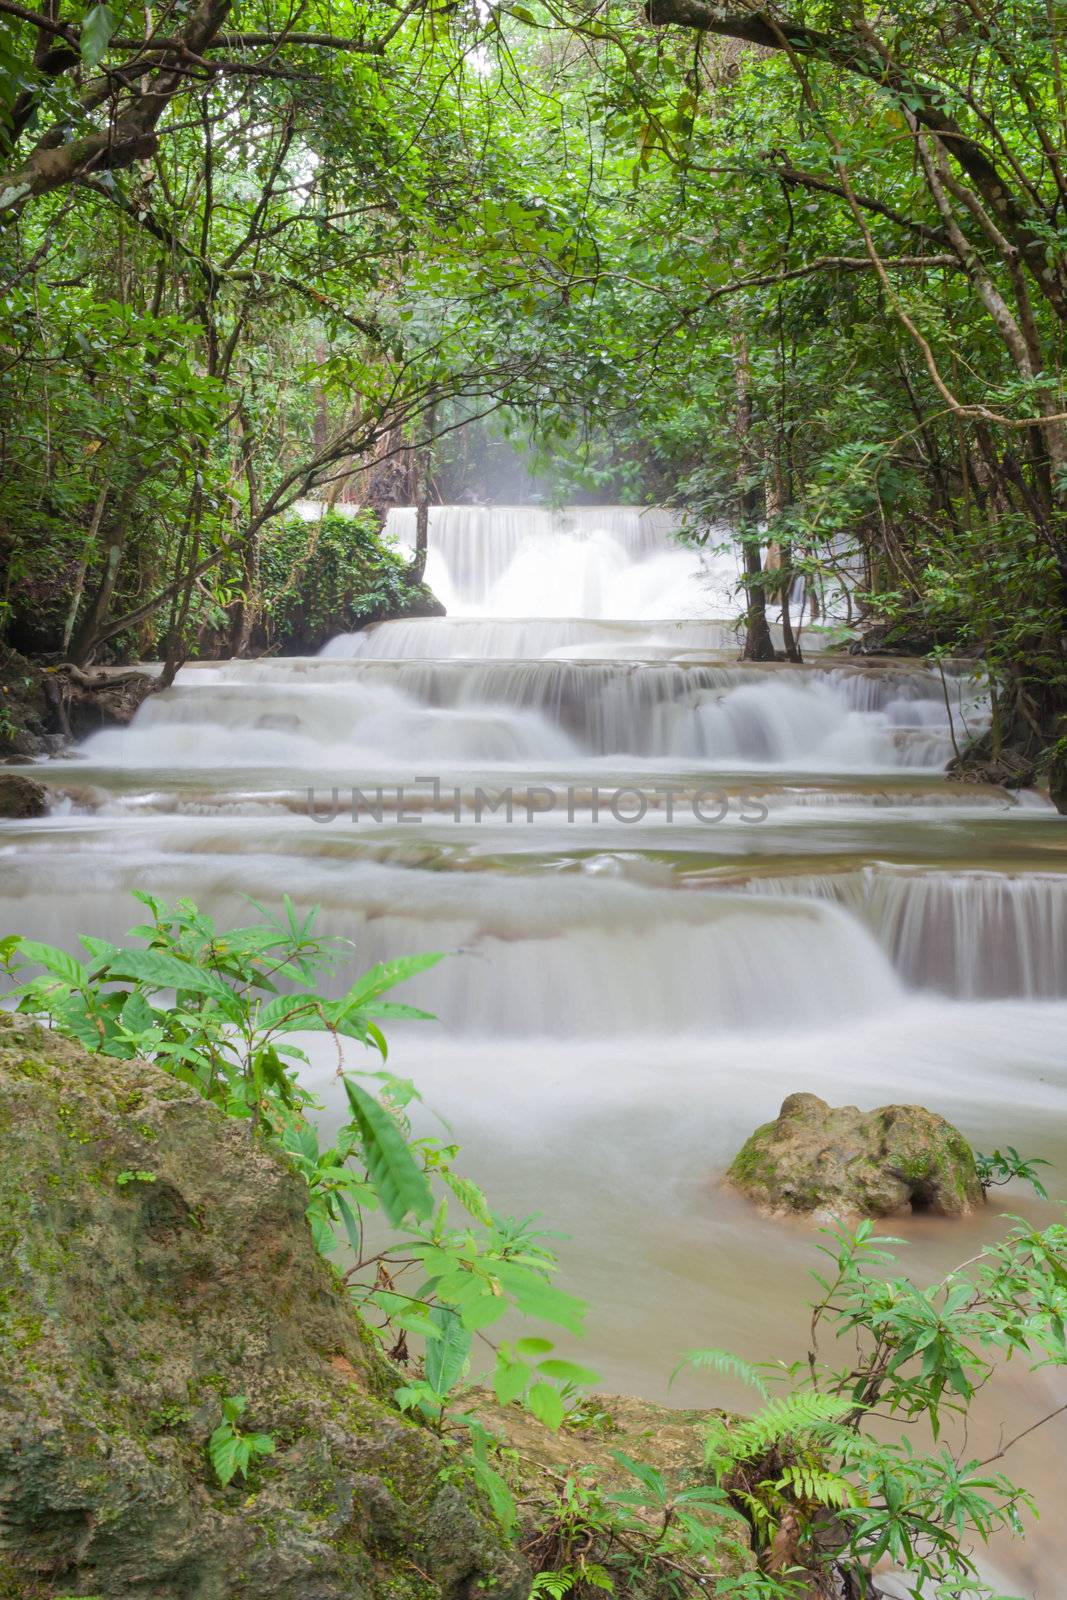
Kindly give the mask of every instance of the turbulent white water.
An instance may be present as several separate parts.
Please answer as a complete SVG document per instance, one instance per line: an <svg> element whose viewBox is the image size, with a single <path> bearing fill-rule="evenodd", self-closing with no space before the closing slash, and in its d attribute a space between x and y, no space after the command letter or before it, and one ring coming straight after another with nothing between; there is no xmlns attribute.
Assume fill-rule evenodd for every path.
<svg viewBox="0 0 1067 1600"><path fill-rule="evenodd" d="M187 669L170 692L147 701L132 732L111 729L92 737L83 748L93 762L143 765L329 767L361 766L369 770L429 762L446 765L537 763L578 769L588 758L622 757L672 766L865 772L897 768L941 770L953 750L940 681L927 670L872 672L845 666L768 669L762 665L538 660L343 659L330 655L314 663L263 661ZM376 635L413 626L397 622L379 627ZM972 696L968 706L972 720L980 717Z"/></svg>
<svg viewBox="0 0 1067 1600"><path fill-rule="evenodd" d="M451 954L410 988L442 1023L397 1029L392 1060L457 1128L470 1170L504 1211L544 1211L576 1236L562 1251L571 1284L593 1300L596 1358L609 1384L667 1398L664 1379L682 1350L710 1342L767 1358L804 1354L804 1271L813 1261L809 1235L762 1221L715 1186L734 1149L796 1088L867 1106L913 1099L951 1116L980 1147L1011 1142L1036 1155L1067 1161L1067 837L1047 801L945 782L943 764L986 714L979 687L962 668L944 678L919 663L866 663L822 653L802 666L738 662L734 557L671 547L669 515L609 506L572 513L449 507L432 516L428 577L451 606L448 617L388 623L337 639L315 659L193 664L140 710L130 729L100 732L44 776L65 797L44 822L0 824L0 882L5 926L67 944L79 930L117 938L135 919L129 888L194 897L224 921L248 919L247 900L321 905L323 930L354 942L341 982L373 961L428 948ZM942 1270L1000 1227L992 1214L959 1228L904 1223L918 1274ZM1043 1397L1031 1390L994 1392L994 1431L1019 1432ZM1008 1558L1015 1590L1043 1598L1051 1545ZM1042 1433L1026 1448L1050 1507L1063 1496L1062 1466ZM338 1116L334 1063L315 1054L311 1075ZM681 1392L687 1401L735 1399L705 1379ZM392 531L410 538L414 513L398 512ZM1040 1218L1041 1208L1011 1192L1009 1206Z"/></svg>
<svg viewBox="0 0 1067 1600"><path fill-rule="evenodd" d="M563 618L571 617L663 619L730 614L735 608L739 567L732 547L720 554L714 547L729 535L725 527L711 532L709 556L669 544L669 536L681 519L666 511L622 506L574 507L555 512L524 507L431 506L426 579L452 616ZM403 545L414 547L415 511L408 507L390 512L385 531Z"/></svg>

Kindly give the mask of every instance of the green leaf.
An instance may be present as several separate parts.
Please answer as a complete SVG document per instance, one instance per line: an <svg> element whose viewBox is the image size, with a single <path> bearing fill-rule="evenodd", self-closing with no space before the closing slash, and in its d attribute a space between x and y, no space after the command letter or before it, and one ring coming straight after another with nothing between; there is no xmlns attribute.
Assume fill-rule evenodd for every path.
<svg viewBox="0 0 1067 1600"><path fill-rule="evenodd" d="M397 1227L409 1213L421 1220L429 1216L433 1208L432 1196L427 1181L393 1119L385 1109L350 1078L346 1076L344 1082L351 1110L360 1135L363 1156L371 1182L389 1221Z"/></svg>
<svg viewBox="0 0 1067 1600"><path fill-rule="evenodd" d="M219 1482L223 1487L229 1484L238 1469L240 1460L239 1441L230 1424L224 1422L211 1435L208 1445L209 1458Z"/></svg>
<svg viewBox="0 0 1067 1600"><path fill-rule="evenodd" d="M507 1361L499 1352L497 1365L492 1378L492 1387L500 1404L505 1405L513 1403L525 1390L533 1375L531 1368L521 1361Z"/></svg>
<svg viewBox="0 0 1067 1600"><path fill-rule="evenodd" d="M600 1374L592 1369L564 1359L553 1358L539 1362L538 1371L546 1376L562 1382L584 1385L594 1384L600 1381Z"/></svg>
<svg viewBox="0 0 1067 1600"><path fill-rule="evenodd" d="M76 988L84 987L88 977L88 970L66 951L28 939L19 939L18 951L27 961L41 965L49 972Z"/></svg>
<svg viewBox="0 0 1067 1600"><path fill-rule="evenodd" d="M440 1337L431 1341L427 1348L424 1362L426 1379L439 1395L447 1395L463 1375L471 1347L472 1335L464 1326L459 1314L448 1307L434 1306L430 1313L430 1318L440 1331Z"/></svg>
<svg viewBox="0 0 1067 1600"><path fill-rule="evenodd" d="M552 1341L546 1338L538 1336L524 1336L516 1342L516 1350L522 1357L531 1357L550 1354L554 1347Z"/></svg>
<svg viewBox="0 0 1067 1600"><path fill-rule="evenodd" d="M102 59L117 25L117 20L113 11L105 4L99 4L92 7L87 14L80 31L80 49L82 59L86 66L93 67Z"/></svg>
<svg viewBox="0 0 1067 1600"><path fill-rule="evenodd" d="M171 989L219 998L229 1001L234 998L232 990L215 974L190 962L164 952L120 950L117 954L108 972L108 978L125 978L142 982L152 989Z"/></svg>
<svg viewBox="0 0 1067 1600"><path fill-rule="evenodd" d="M141 993L137 991L131 991L124 1003L120 1015L121 1024L129 1033L143 1034L157 1026L157 1017Z"/></svg>
<svg viewBox="0 0 1067 1600"><path fill-rule="evenodd" d="M364 1006L402 981L434 966L444 959L444 952L413 955L389 962L378 964L364 975L347 991L340 1004L347 1010Z"/></svg>
<svg viewBox="0 0 1067 1600"><path fill-rule="evenodd" d="M664 1479L658 1471L644 1463L640 1463L621 1451L612 1451L613 1458L642 1483L654 1501L661 1502L666 1498Z"/></svg>
<svg viewBox="0 0 1067 1600"><path fill-rule="evenodd" d="M561 1426L564 1416L564 1406L558 1391L549 1383L541 1382L533 1385L528 1394L526 1403L532 1414L548 1428L555 1431Z"/></svg>
<svg viewBox="0 0 1067 1600"><path fill-rule="evenodd" d="M541 1273L511 1262L500 1262L493 1269L502 1286L513 1298L519 1309L526 1315L541 1318L576 1333L581 1333L586 1309L585 1303L547 1283Z"/></svg>
<svg viewBox="0 0 1067 1600"><path fill-rule="evenodd" d="M517 1524L517 1510L514 1498L504 1479L498 1471L491 1466L487 1458L487 1448L491 1437L481 1425L472 1420L469 1424L471 1454L476 1478L490 1502L492 1508L509 1538L514 1534Z"/></svg>

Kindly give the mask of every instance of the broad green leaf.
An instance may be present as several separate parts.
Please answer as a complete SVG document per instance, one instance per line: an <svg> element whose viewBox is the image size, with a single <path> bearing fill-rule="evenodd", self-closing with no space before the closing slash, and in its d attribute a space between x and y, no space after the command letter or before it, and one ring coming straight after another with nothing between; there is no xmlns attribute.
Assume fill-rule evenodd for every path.
<svg viewBox="0 0 1067 1600"><path fill-rule="evenodd" d="M408 956L386 963L380 963L371 969L346 992L342 1003L347 1010L362 1007L399 983L438 964L445 957L442 952Z"/></svg>
<svg viewBox="0 0 1067 1600"><path fill-rule="evenodd" d="M49 972L61 978L75 988L83 987L88 977L88 970L65 950L24 938L19 940L18 951L27 961L41 965Z"/></svg>
<svg viewBox="0 0 1067 1600"><path fill-rule="evenodd" d="M564 1415L563 1402L557 1390L550 1384L542 1382L533 1385L527 1396L526 1403L532 1414L548 1428L555 1431L561 1426Z"/></svg>
<svg viewBox="0 0 1067 1600"><path fill-rule="evenodd" d="M433 1203L428 1183L392 1117L383 1107L347 1075L344 1082L352 1114L359 1130L363 1155L370 1179L387 1217L397 1227L409 1213L420 1220L430 1215Z"/></svg>
<svg viewBox="0 0 1067 1600"><path fill-rule="evenodd" d="M595 1370L564 1359L551 1358L538 1363L538 1371L546 1376L560 1381L584 1385L594 1384L600 1381L600 1375Z"/></svg>
<svg viewBox="0 0 1067 1600"><path fill-rule="evenodd" d="M505 1362L498 1354L498 1362L492 1378L492 1386L499 1402L503 1405L512 1404L524 1391L534 1374L529 1366L520 1361Z"/></svg>
<svg viewBox="0 0 1067 1600"><path fill-rule="evenodd" d="M430 1318L440 1331L440 1337L428 1344L424 1362L426 1379L438 1394L446 1395L453 1389L463 1374L470 1351L472 1339L471 1333L465 1328L459 1315L448 1307L438 1306L431 1309Z"/></svg>
<svg viewBox="0 0 1067 1600"><path fill-rule="evenodd" d="M97 4L90 9L81 27L79 41L82 60L89 67L95 67L104 55L117 24L117 20L111 8L105 4Z"/></svg>
<svg viewBox="0 0 1067 1600"><path fill-rule="evenodd" d="M108 977L133 979L156 989L173 989L177 991L195 993L229 1001L235 998L232 991L216 974L165 952L123 950L118 952L109 970Z"/></svg>
<svg viewBox="0 0 1067 1600"><path fill-rule="evenodd" d="M209 1457L219 1482L224 1487L228 1485L237 1471L240 1459L239 1446L237 1437L228 1423L224 1423L212 1433L208 1446Z"/></svg>
<svg viewBox="0 0 1067 1600"><path fill-rule="evenodd" d="M154 1012L140 992L131 991L122 1007L121 1016L122 1026L132 1033L143 1034L156 1026L157 1020Z"/></svg>

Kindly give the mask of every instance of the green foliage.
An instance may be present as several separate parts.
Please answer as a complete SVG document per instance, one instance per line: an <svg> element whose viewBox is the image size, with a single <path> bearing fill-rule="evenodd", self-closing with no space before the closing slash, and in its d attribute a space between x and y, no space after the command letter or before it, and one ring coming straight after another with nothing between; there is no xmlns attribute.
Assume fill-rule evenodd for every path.
<svg viewBox="0 0 1067 1600"><path fill-rule="evenodd" d="M1002 1186L1015 1179L1027 1182L1039 1197L1048 1200L1048 1193L1036 1171L1036 1167L1049 1166L1048 1162L1038 1158L1023 1159L1015 1147L1008 1145L1003 1152L997 1148L990 1154L975 1152L975 1160L980 1180L984 1189Z"/></svg>
<svg viewBox="0 0 1067 1600"><path fill-rule="evenodd" d="M679 1372L688 1367L713 1370L721 1374L734 1377L758 1391L764 1398L768 1398L767 1386L758 1368L736 1356L732 1352L716 1349L704 1349L688 1352L672 1375L672 1382Z"/></svg>
<svg viewBox="0 0 1067 1600"><path fill-rule="evenodd" d="M621 1452L612 1453L635 1487L608 1493L596 1481L592 1468L567 1475L558 1494L540 1510L538 1529L531 1547L540 1568L533 1593L587 1596L598 1590L626 1593L643 1578L664 1584L663 1594L694 1594L703 1593L711 1572L716 1571L724 1546L744 1525L725 1490L707 1482L675 1487L660 1471Z"/></svg>
<svg viewBox="0 0 1067 1600"><path fill-rule="evenodd" d="M270 642L287 653L310 653L334 634L382 617L398 616L433 601L429 591L412 579L407 561L378 534L376 513L364 511L352 516L327 511L318 522L291 518L265 536L259 556L266 635Z"/></svg>
<svg viewBox="0 0 1067 1600"><path fill-rule="evenodd" d="M1033 1363L1067 1361L1062 1322L1067 1308L1067 1231L1059 1225L1039 1233L1019 1223L1003 1242L937 1284L921 1290L904 1277L886 1278L891 1240L877 1238L866 1222L854 1232L829 1230L825 1252L834 1270L817 1278L821 1291L812 1322L813 1353L795 1372L806 1371L806 1382L736 1424L714 1417L708 1427L708 1467L751 1524L757 1548L767 1548L788 1525L796 1562L802 1566L829 1562L854 1572L868 1572L885 1556L909 1575L909 1593L990 1596L971 1554L971 1540L987 1541L1001 1526L1021 1533L1021 1512L1034 1509L1027 1493L984 1462L935 1447L947 1414L966 1415L999 1359L1019 1355ZM871 1426L876 1416L929 1425L935 1448L924 1454L909 1434L893 1439ZM826 1365L818 1354L824 1329L851 1348L847 1366Z"/></svg>
<svg viewBox="0 0 1067 1600"><path fill-rule="evenodd" d="M269 1434L243 1431L239 1421L248 1407L247 1396L233 1396L224 1398L222 1402L223 1420L213 1432L208 1442L208 1453L211 1464L220 1485L226 1487L236 1475L247 1478L250 1466L258 1459L273 1454L277 1445Z"/></svg>
<svg viewBox="0 0 1067 1600"><path fill-rule="evenodd" d="M144 1056L239 1120L287 1159L307 1184L307 1217L315 1245L328 1258L345 1246L350 1264L337 1268L349 1294L386 1349L407 1369L395 1399L434 1426L477 1427L456 1407L466 1383L475 1332L490 1351L484 1331L510 1313L581 1332L585 1304L552 1285L557 1260L536 1220L496 1216L478 1187L453 1169L456 1146L413 1134L404 1109L419 1098L413 1084L388 1071L382 1021L427 1019L427 1012L386 998L395 987L438 963L438 954L408 956L375 966L331 1000L319 991L323 977L335 977L347 947L317 935L315 911L301 918L287 897L280 916L255 906L263 921L223 932L188 899L169 905L149 893L136 893L152 919L130 930L141 946L120 946L84 935L84 962L59 948L11 935L0 943L0 961L21 1011L46 1018L55 1030L97 1052L123 1059ZM540 1335L500 1343L490 1377L498 1391L556 1429L597 1373L554 1355L552 1341ZM319 1103L299 1082L309 1034L328 1034L337 1053L349 1114L329 1148L322 1149L314 1118ZM505 1482L490 1462L484 1429L475 1448L476 1474L497 1513L514 1519ZM211 1450L233 1474L250 1460L233 1412L216 1433ZM343 1055L350 1042L376 1051L382 1066L359 1070ZM156 1181L152 1173L126 1170L115 1177L119 1186ZM379 1211L389 1232L370 1241L366 1218ZM449 1223L449 1199L459 1200L469 1220ZM422 1343L422 1362L408 1351L409 1337Z"/></svg>

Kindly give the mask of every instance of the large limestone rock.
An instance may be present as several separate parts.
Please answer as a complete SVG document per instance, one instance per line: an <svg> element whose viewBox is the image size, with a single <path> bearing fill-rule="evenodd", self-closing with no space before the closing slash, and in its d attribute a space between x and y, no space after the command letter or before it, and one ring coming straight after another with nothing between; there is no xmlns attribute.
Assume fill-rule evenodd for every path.
<svg viewBox="0 0 1067 1600"><path fill-rule="evenodd" d="M773 1214L829 1213L843 1217L862 1216L883 1217L923 1211L950 1217L964 1215L983 1203L984 1196L971 1148L957 1130L939 1116L919 1106L890 1105L865 1114L854 1107L833 1108L813 1094L797 1093L784 1100L777 1120L756 1130L731 1164L726 1180Z"/></svg>
<svg viewBox="0 0 1067 1600"><path fill-rule="evenodd" d="M91 1595L102 1600L388 1600L522 1600L530 1587L526 1565L509 1551L457 1452L397 1412L389 1396L395 1382L310 1243L300 1182L233 1122L152 1066L90 1056L17 1018L0 1014L0 1219L5 1267L0 1294L0 1598L7 1600ZM220 1420L220 1398L247 1395L246 1426L273 1435L277 1452L222 1489L209 1466L205 1443Z"/></svg>
<svg viewBox="0 0 1067 1600"><path fill-rule="evenodd" d="M27 819L45 816L48 810L48 796L45 787L35 780L20 774L0 772L0 819Z"/></svg>

